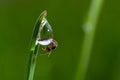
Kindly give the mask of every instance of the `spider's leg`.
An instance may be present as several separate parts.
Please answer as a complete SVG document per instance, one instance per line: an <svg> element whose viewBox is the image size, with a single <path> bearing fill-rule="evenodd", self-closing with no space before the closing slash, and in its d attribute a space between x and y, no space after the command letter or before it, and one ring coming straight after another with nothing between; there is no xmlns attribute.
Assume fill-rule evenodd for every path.
<svg viewBox="0 0 120 80"><path fill-rule="evenodd" d="M44 56L49 54L47 53L43 54L40 54L40 56Z"/></svg>
<svg viewBox="0 0 120 80"><path fill-rule="evenodd" d="M42 48L43 51L47 50L46 49L46 47Z"/></svg>
<svg viewBox="0 0 120 80"><path fill-rule="evenodd" d="M47 53L48 55L49 58L51 54L51 51Z"/></svg>

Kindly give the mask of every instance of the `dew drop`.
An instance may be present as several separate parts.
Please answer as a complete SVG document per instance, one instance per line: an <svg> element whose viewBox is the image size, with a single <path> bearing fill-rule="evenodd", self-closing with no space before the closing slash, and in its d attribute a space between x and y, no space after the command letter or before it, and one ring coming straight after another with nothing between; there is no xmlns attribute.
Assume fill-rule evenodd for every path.
<svg viewBox="0 0 120 80"><path fill-rule="evenodd" d="M40 33L39 31L40 38L41 40L45 40L44 39L53 37L53 32L51 26L47 20L45 19L47 18L43 18L41 22Z"/></svg>
<svg viewBox="0 0 120 80"><path fill-rule="evenodd" d="M53 39L51 38L46 38L48 39L38 40L38 42L39 44L44 46L49 45L52 41L53 43Z"/></svg>

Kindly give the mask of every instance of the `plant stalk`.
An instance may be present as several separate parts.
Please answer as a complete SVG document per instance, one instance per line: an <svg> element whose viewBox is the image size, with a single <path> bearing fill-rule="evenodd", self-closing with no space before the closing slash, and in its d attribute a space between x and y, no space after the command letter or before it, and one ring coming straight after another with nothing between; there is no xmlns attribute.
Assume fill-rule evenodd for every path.
<svg viewBox="0 0 120 80"><path fill-rule="evenodd" d="M28 71L27 80L33 80L34 76L35 69L36 65L37 55L38 55L39 45L37 45L36 44L35 49L34 51L31 51L30 56L28 68Z"/></svg>
<svg viewBox="0 0 120 80"><path fill-rule="evenodd" d="M38 19L35 25L32 37L31 39L30 48L29 60L27 66L26 80L33 80L34 76L35 69L37 57L39 48L40 45L36 43L38 39L42 39L40 38L41 34L41 29L42 29L44 25L41 23L44 17L45 18L47 14L47 11L46 10L42 12L38 18Z"/></svg>
<svg viewBox="0 0 120 80"><path fill-rule="evenodd" d="M96 28L96 26L98 19L99 14L103 3L103 0L92 0L88 14L87 19L83 25L83 27L85 34L83 41L82 49L80 55L81 53L80 58L78 62L78 65L76 73L75 80L84 80L86 75L87 70L89 61L90 60L90 56L91 52L94 39L95 32Z"/></svg>

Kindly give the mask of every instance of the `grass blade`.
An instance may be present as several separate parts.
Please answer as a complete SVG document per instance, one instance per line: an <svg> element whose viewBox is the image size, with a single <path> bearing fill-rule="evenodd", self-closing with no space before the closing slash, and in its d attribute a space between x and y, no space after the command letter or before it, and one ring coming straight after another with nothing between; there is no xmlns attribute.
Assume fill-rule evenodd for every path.
<svg viewBox="0 0 120 80"><path fill-rule="evenodd" d="M43 11L39 17L35 25L33 33L31 40L30 51L30 55L29 53L30 57L29 55L29 61L27 67L27 73L26 80L33 80L34 76L35 69L37 56L38 55L39 45L40 44L36 44L37 40L42 38L40 37L41 35L41 31L43 28L45 24L42 23L43 18L45 18L47 13L47 11Z"/></svg>
<svg viewBox="0 0 120 80"><path fill-rule="evenodd" d="M86 73L90 57L92 47L94 38L95 31L97 22L101 7L102 7L103 0L92 0L89 12L88 13L87 19L84 25L83 26L85 33L84 40L81 52L81 55L79 60L78 67L76 73L75 80L84 80Z"/></svg>

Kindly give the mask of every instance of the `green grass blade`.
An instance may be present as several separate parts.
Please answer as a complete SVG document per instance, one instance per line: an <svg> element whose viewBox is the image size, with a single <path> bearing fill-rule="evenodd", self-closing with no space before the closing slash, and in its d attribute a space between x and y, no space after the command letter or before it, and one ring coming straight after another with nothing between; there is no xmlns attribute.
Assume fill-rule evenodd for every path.
<svg viewBox="0 0 120 80"><path fill-rule="evenodd" d="M44 17L45 19L47 12L45 11L43 11L43 14L42 12L38 19L35 25L33 33L31 40L30 51L30 55L29 53L30 57L29 55L29 61L27 67L27 73L26 80L33 80L34 76L35 69L37 56L38 55L39 45L40 44L36 44L37 39L40 39L41 34L39 33L41 33L40 30L42 27L43 29L43 24L41 23Z"/></svg>
<svg viewBox="0 0 120 80"><path fill-rule="evenodd" d="M103 1L104 0L92 0L89 12L88 13L87 19L84 25L83 26L85 33L84 40L82 48L80 57L76 73L75 80L84 80L86 74L89 61L92 47L94 38L95 31L97 22L101 7L102 7Z"/></svg>

